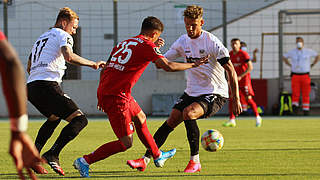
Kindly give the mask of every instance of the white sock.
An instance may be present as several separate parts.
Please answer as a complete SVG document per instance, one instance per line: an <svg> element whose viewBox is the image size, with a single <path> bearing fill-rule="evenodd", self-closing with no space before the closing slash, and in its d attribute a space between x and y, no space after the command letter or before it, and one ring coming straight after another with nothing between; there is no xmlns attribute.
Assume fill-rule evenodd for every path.
<svg viewBox="0 0 320 180"><path fill-rule="evenodd" d="M89 165L83 157L79 159L81 160L80 161L84 164L89 166Z"/></svg>
<svg viewBox="0 0 320 180"><path fill-rule="evenodd" d="M148 165L148 163L149 163L151 159L149 157L143 156L143 158L146 164Z"/></svg>
<svg viewBox="0 0 320 180"><path fill-rule="evenodd" d="M235 119L230 119L229 122L235 124L236 124Z"/></svg>
<svg viewBox="0 0 320 180"><path fill-rule="evenodd" d="M199 154L192 156L190 156L190 160L192 160L197 163L201 163L200 162Z"/></svg>

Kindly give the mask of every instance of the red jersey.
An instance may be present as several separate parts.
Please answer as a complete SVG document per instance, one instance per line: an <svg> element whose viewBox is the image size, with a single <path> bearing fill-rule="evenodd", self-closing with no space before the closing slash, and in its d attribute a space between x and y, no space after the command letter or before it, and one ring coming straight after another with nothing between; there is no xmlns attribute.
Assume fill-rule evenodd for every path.
<svg viewBox="0 0 320 180"><path fill-rule="evenodd" d="M5 40L6 38L6 37L2 31L0 31L0 40Z"/></svg>
<svg viewBox="0 0 320 180"><path fill-rule="evenodd" d="M239 75L246 71L248 67L248 65L247 63L250 59L250 57L248 53L247 52L240 49L238 53L234 54L233 51L230 51L230 58L235 70L237 74L238 75ZM247 73L239 82L239 86L245 86L252 82L251 81L250 73Z"/></svg>
<svg viewBox="0 0 320 180"><path fill-rule="evenodd" d="M131 90L138 80L150 62L152 62L158 59L164 57L157 48L154 43L148 40L142 35L138 35L138 36L130 38L120 43L115 47L113 49L110 56L109 62L106 68L100 78L100 81L98 89L98 97L105 95L114 95L127 96L131 95Z"/></svg>

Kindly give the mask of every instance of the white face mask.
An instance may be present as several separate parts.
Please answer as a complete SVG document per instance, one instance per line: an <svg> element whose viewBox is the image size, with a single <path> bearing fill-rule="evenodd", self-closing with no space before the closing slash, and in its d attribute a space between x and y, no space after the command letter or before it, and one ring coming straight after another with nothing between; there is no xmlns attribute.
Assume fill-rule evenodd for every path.
<svg viewBox="0 0 320 180"><path fill-rule="evenodd" d="M301 42L297 42L297 48L302 48L303 47L303 43Z"/></svg>
<svg viewBox="0 0 320 180"><path fill-rule="evenodd" d="M241 47L242 52L243 51L246 51L247 53L247 47Z"/></svg>

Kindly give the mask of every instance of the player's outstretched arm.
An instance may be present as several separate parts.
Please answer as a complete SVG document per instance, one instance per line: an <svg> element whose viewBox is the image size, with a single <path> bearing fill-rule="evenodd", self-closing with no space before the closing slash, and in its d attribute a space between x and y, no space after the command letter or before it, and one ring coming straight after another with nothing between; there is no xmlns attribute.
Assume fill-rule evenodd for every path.
<svg viewBox="0 0 320 180"><path fill-rule="evenodd" d="M26 114L27 112L25 79L24 76L24 70L22 65L14 49L11 45L7 40L0 40L0 68L2 77L3 89L8 106L9 113L11 124L11 134L10 147L9 154L13 157L17 170L20 179L25 179L22 171L24 167L28 172L29 176L33 179L37 179L35 175L32 172L30 168L36 166L40 166L38 163L42 161L38 152L36 148L33 143L29 137L25 132L27 128L28 118Z"/></svg>
<svg viewBox="0 0 320 180"><path fill-rule="evenodd" d="M235 115L239 115L242 111L239 94L239 90L237 76L236 71L235 71L233 66L230 60L225 64L223 66L227 73L228 74L230 90L231 91L230 95L232 99L233 107L232 105L232 110Z"/></svg>
<svg viewBox="0 0 320 180"><path fill-rule="evenodd" d="M95 62L84 58L72 52L70 48L66 46L62 46L64 47L61 47L61 51L66 61L72 64L82 66L87 66L92 68L95 69L103 68L106 64L107 63L103 61L99 61Z"/></svg>
<svg viewBox="0 0 320 180"><path fill-rule="evenodd" d="M192 63L186 63L174 62L167 60L169 59L164 58L160 58L155 61L155 64L157 68L159 68L163 69L168 72L182 71L183 70L189 69L195 67L197 67L208 62L209 56L207 56L202 58Z"/></svg>

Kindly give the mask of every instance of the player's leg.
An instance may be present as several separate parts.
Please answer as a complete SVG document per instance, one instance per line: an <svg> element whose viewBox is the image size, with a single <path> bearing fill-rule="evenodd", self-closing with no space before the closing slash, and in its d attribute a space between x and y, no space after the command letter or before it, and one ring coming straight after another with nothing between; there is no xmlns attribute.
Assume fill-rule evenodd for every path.
<svg viewBox="0 0 320 180"><path fill-rule="evenodd" d="M168 119L160 126L156 132L153 137L159 149L164 143L169 135L174 129L176 127L182 122L183 122L182 113L183 109L192 103L191 98L191 97L186 94L183 94L177 101L172 110ZM127 163L131 168L135 168L141 171L144 171L147 164L150 162L152 155L151 151L147 150L145 154L142 158L134 160L128 160Z"/></svg>
<svg viewBox="0 0 320 180"><path fill-rule="evenodd" d="M201 97L195 99L195 102L191 104L191 105L184 109L183 113L183 117L185 124L188 139L190 148L190 160L187 166L184 171L185 172L192 173L197 172L201 170L201 167L199 155L199 144L200 136L199 129L196 122L196 119L208 117L212 116L222 108L226 101L226 100L227 99L217 95L211 94L212 95L207 95L199 96Z"/></svg>
<svg viewBox="0 0 320 180"><path fill-rule="evenodd" d="M27 84L28 99L42 114L48 118L46 122L41 126L37 134L35 145L39 152L40 152L47 141L51 136L61 120L57 117L52 114L50 105L48 105L50 101L50 96L54 96L56 94L56 90L51 86L55 86L56 85L51 82L45 81L35 81Z"/></svg>
<svg viewBox="0 0 320 180"><path fill-rule="evenodd" d="M52 95L49 102L51 111L56 117L60 117L65 120L69 122L62 130L60 134L53 145L49 150L41 156L48 161L47 162L55 172L61 175L65 174L60 166L59 159L59 155L62 150L69 142L75 138L84 127L88 124L88 120L73 101L61 90L60 86L57 83L51 86L52 90Z"/></svg>
<svg viewBox="0 0 320 180"><path fill-rule="evenodd" d="M78 169L82 177L89 177L89 165L99 161L105 159L114 154L125 151L132 146L132 142L133 140L132 135L134 131L134 127L131 121L131 115L127 101L120 99L122 98L111 96L105 96L101 102L102 107L104 111L108 115L109 121L114 132L119 139L111 142L109 142L104 144L99 147L93 152L75 160L73 166Z"/></svg>
<svg viewBox="0 0 320 180"><path fill-rule="evenodd" d="M311 84L311 80L309 76L310 75L301 75L300 79L300 83L301 83L303 88L301 88L302 94L302 107L304 115L309 115L310 105L310 97L311 87L310 82Z"/></svg>
<svg viewBox="0 0 320 180"><path fill-rule="evenodd" d="M229 119L228 121L223 123L222 125L226 127L235 127L236 125L236 123L235 118L236 118L232 111L232 100L233 99L229 98L229 106L228 104L229 108Z"/></svg>
<svg viewBox="0 0 320 180"><path fill-rule="evenodd" d="M159 128L154 135L153 138L158 148L160 148L165 142L170 133L174 130L175 127L183 121L182 119L182 115L181 111L177 110L178 109L173 109L168 120L165 121ZM137 169L140 171L144 171L146 167L149 163L152 157L152 152L148 149L143 157L139 159L133 160L128 160L127 163L131 168Z"/></svg>
<svg viewBox="0 0 320 180"><path fill-rule="evenodd" d="M40 128L39 130L35 141L35 145L38 151L41 152L42 148L43 148L47 141L52 135L54 131L61 121L61 118L57 117L53 115L52 114Z"/></svg>
<svg viewBox="0 0 320 180"><path fill-rule="evenodd" d="M254 93L251 83L248 84L241 90L242 92L245 96L248 103L251 107L256 118L256 127L261 127L262 123L262 119L260 115L259 114L257 106L254 100L253 99Z"/></svg>
<svg viewBox="0 0 320 180"><path fill-rule="evenodd" d="M299 76L297 75L292 75L291 81L292 97L292 107L295 115L296 113L297 115L298 111L300 95L300 89Z"/></svg>
<svg viewBox="0 0 320 180"><path fill-rule="evenodd" d="M197 119L204 115L204 110L200 104L196 102L194 102L189 106L184 109L183 113L183 117L185 126L187 133L187 138L189 143L190 151L190 160L187 166L184 171L185 172L191 172L189 173L197 172L201 170L201 166L199 156L199 143L200 135L199 128L197 124Z"/></svg>
<svg viewBox="0 0 320 180"><path fill-rule="evenodd" d="M140 107L133 98L130 102L131 106L131 112L133 116L133 122L134 122L137 133L140 140L145 146L152 156L154 160L155 165L158 167L163 167L164 164L167 159L172 157L175 153L175 149L171 151L165 152L159 150L157 145L154 140L147 127L146 118L145 114L143 112ZM129 167L130 165L130 161L126 163L128 163Z"/></svg>
<svg viewBox="0 0 320 180"><path fill-rule="evenodd" d="M246 114L248 109L248 103L244 94L240 92L239 92L241 107L242 105L242 110L243 110L242 114Z"/></svg>

